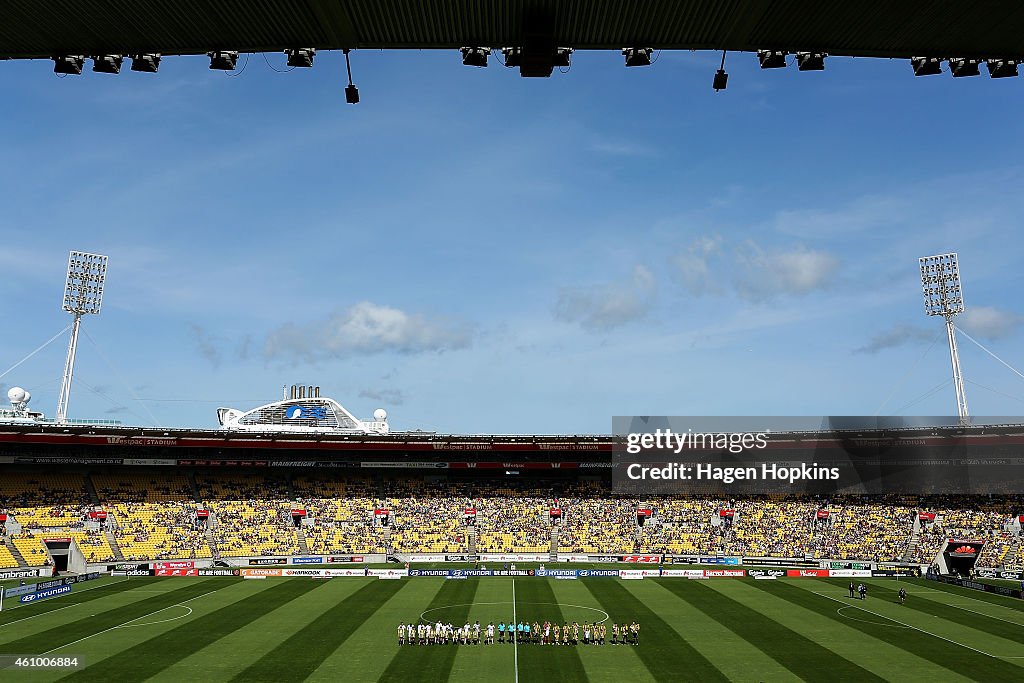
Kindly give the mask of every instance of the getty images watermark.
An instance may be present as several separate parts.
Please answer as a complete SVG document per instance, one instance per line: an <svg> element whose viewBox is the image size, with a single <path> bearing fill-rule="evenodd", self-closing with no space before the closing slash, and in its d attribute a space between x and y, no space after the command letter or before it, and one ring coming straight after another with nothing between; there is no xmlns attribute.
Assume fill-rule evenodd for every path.
<svg viewBox="0 0 1024 683"><path fill-rule="evenodd" d="M613 491L634 495L653 494L733 495L754 494L862 494L1015 493L1024 485L1024 418L975 418L970 425L961 424L957 418L799 417L642 417L614 417Z"/></svg>

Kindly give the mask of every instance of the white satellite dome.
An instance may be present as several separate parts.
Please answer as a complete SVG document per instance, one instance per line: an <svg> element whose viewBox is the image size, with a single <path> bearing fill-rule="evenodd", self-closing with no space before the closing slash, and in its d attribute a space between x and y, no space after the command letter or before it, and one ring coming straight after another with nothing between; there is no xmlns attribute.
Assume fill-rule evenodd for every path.
<svg viewBox="0 0 1024 683"><path fill-rule="evenodd" d="M374 411L373 416L375 421L382 422L387 419L387 411L381 408L379 408Z"/></svg>
<svg viewBox="0 0 1024 683"><path fill-rule="evenodd" d="M19 403L26 401L30 398L30 394L22 388L17 386L11 388L7 393L8 398L11 403Z"/></svg>

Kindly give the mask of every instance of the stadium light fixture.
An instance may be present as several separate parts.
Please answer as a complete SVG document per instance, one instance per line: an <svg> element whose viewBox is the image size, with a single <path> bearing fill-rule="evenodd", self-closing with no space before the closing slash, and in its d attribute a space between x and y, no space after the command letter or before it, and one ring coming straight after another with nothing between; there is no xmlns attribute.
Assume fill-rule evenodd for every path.
<svg viewBox="0 0 1024 683"><path fill-rule="evenodd" d="M123 61L123 55L98 55L93 57L93 64L92 71L98 73L119 74Z"/></svg>
<svg viewBox="0 0 1024 683"><path fill-rule="evenodd" d="M215 51L207 53L210 58L210 69L214 70L233 71L236 67L239 53L236 51Z"/></svg>
<svg viewBox="0 0 1024 683"><path fill-rule="evenodd" d="M728 73L724 70L724 66L726 57L726 51L723 50L720 67L716 72L713 81L713 89L718 92L727 88L728 80Z"/></svg>
<svg viewBox="0 0 1024 683"><path fill-rule="evenodd" d="M912 57L911 62L915 76L924 76L941 74L942 70L941 59L933 57Z"/></svg>
<svg viewBox="0 0 1024 683"><path fill-rule="evenodd" d="M76 251L70 251L62 308L74 316L71 335L57 408L56 419L57 424L66 424L68 407L79 331L82 316L90 314L98 315L101 309L107 266L108 256Z"/></svg>
<svg viewBox="0 0 1024 683"><path fill-rule="evenodd" d="M85 59L83 55L57 55L52 58L54 65L53 73L68 75L81 75Z"/></svg>
<svg viewBox="0 0 1024 683"><path fill-rule="evenodd" d="M345 90L346 102L349 104L358 104L360 100L358 89L353 83L350 59L350 49L343 49L348 77L348 84Z"/></svg>
<svg viewBox="0 0 1024 683"><path fill-rule="evenodd" d="M798 65L798 71L823 71L825 68L825 61L826 53L818 52L799 52L796 54Z"/></svg>
<svg viewBox="0 0 1024 683"><path fill-rule="evenodd" d="M926 315L941 316L945 319L959 420L961 424L967 424L969 420L969 413L955 335L954 317L965 311L957 253L949 253L932 256L922 257L919 262Z"/></svg>
<svg viewBox="0 0 1024 683"><path fill-rule="evenodd" d="M562 47L555 50L554 61L554 67L566 68L571 66L571 56L574 51L573 48Z"/></svg>
<svg viewBox="0 0 1024 683"><path fill-rule="evenodd" d="M161 55L158 53L145 53L131 56L132 62L131 71L146 73L157 73L161 60Z"/></svg>
<svg viewBox="0 0 1024 683"><path fill-rule="evenodd" d="M976 76L980 75L980 64L979 60L966 58L951 58L949 62L952 74L954 78Z"/></svg>
<svg viewBox="0 0 1024 683"><path fill-rule="evenodd" d="M487 67L488 63L488 59L491 49L484 47L462 47L460 51L462 55L462 61L464 66L483 67Z"/></svg>
<svg viewBox="0 0 1024 683"><path fill-rule="evenodd" d="M650 66L652 62L651 57L654 48L640 48L632 47L622 49L622 54L625 59L625 66L629 67Z"/></svg>
<svg viewBox="0 0 1024 683"><path fill-rule="evenodd" d="M761 69L782 68L787 67L786 60L787 52L783 51L759 50L757 53Z"/></svg>
<svg viewBox="0 0 1024 683"><path fill-rule="evenodd" d="M1018 73L1017 62L1012 60L991 59L986 61L986 65L988 69L991 78L1017 77Z"/></svg>
<svg viewBox="0 0 1024 683"><path fill-rule="evenodd" d="M312 68L316 53L316 48L296 48L284 51L287 56L287 66L295 68Z"/></svg>

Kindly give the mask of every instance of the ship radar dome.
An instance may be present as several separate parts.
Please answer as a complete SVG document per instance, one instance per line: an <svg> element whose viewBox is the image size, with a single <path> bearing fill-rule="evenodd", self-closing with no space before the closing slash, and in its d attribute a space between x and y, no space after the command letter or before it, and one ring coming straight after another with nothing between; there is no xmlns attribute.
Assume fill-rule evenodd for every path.
<svg viewBox="0 0 1024 683"><path fill-rule="evenodd" d="M375 421L381 422L385 421L387 417L387 411L381 408L379 408L374 411L373 416Z"/></svg>

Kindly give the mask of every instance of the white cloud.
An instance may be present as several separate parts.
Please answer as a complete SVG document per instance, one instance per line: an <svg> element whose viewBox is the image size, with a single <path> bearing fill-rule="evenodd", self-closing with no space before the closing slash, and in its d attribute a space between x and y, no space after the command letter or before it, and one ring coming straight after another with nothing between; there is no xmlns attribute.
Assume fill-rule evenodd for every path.
<svg viewBox="0 0 1024 683"><path fill-rule="evenodd" d="M1024 321L1024 316L1011 312L988 306L968 307L960 317L960 324L969 334L991 340L1007 337L1016 331Z"/></svg>
<svg viewBox="0 0 1024 683"><path fill-rule="evenodd" d="M916 342L920 343L929 342L936 338L936 333L913 325L902 324L877 334L865 345L854 350L858 353L873 354L883 350L897 347Z"/></svg>
<svg viewBox="0 0 1024 683"><path fill-rule="evenodd" d="M675 267L686 289L692 294L698 296L722 290L712 274L710 261L721 254L722 239L717 236L702 236L693 242L688 249L673 256L670 261Z"/></svg>
<svg viewBox="0 0 1024 683"><path fill-rule="evenodd" d="M440 352L468 347L472 340L472 332L468 325L437 318L432 319L420 314L411 314L399 309L367 302L360 302L343 311L336 311L324 319L304 324L287 323L268 334L264 349L267 358L299 358L309 361L327 358L345 358L357 355L391 352L410 354L429 352Z"/></svg>
<svg viewBox="0 0 1024 683"><path fill-rule="evenodd" d="M405 395L401 390L393 389L364 389L359 392L359 397L382 402L389 405L400 405L404 404L406 399Z"/></svg>
<svg viewBox="0 0 1024 683"><path fill-rule="evenodd" d="M626 324L644 316L651 307L656 286L656 278L648 268L637 265L629 280L586 287L565 288L560 291L555 308L555 315L559 320L579 324L582 328L595 331L606 331Z"/></svg>
<svg viewBox="0 0 1024 683"><path fill-rule="evenodd" d="M768 251L751 242L747 242L744 248L736 253L736 263L738 269L736 283L737 291L742 297L752 301L764 301L785 295L804 295L816 290L828 287L832 276L839 270L840 262L836 257L827 252L797 247L789 250L779 249Z"/></svg>

